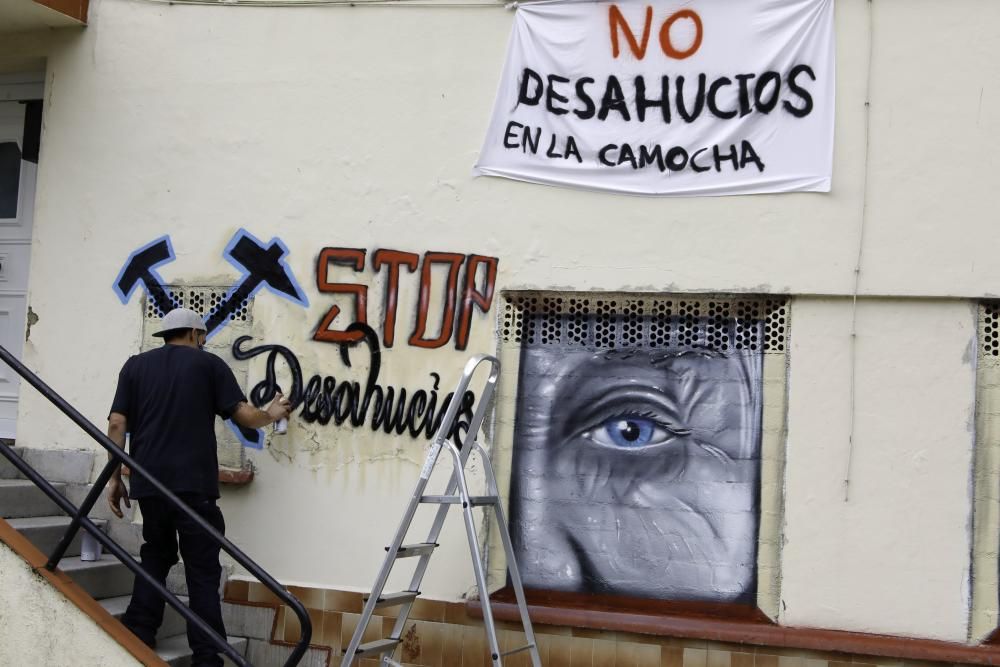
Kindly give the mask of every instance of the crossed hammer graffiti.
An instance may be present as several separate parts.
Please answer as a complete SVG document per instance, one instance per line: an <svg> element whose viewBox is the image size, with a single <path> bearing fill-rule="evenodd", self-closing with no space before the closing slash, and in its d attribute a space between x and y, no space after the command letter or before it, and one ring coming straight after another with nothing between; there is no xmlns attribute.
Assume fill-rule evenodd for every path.
<svg viewBox="0 0 1000 667"><path fill-rule="evenodd" d="M282 241L276 237L265 243L241 228L226 246L223 256L243 274L227 291L223 298L205 317L208 338L214 336L249 299L264 288L302 307L308 307L308 300L285 261L289 251ZM157 272L158 268L174 260L175 256L169 235L165 235L136 250L129 257L112 287L122 303L127 304L140 285L144 287L148 297L161 316L181 304ZM228 420L229 426L245 446L262 449L264 440L263 432L258 429L246 429Z"/></svg>
<svg viewBox="0 0 1000 667"><path fill-rule="evenodd" d="M227 292L220 303L207 315L205 322L209 339L228 322L231 315L238 310L263 287L303 307L308 306L308 301L284 259L288 252L287 247L276 237L266 244L241 228L226 247L223 256L241 272L242 276ZM174 260L175 256L169 236L163 236L130 254L114 285L115 292L125 305L139 286L143 285L154 307L164 315L179 304L157 272L157 268Z"/></svg>

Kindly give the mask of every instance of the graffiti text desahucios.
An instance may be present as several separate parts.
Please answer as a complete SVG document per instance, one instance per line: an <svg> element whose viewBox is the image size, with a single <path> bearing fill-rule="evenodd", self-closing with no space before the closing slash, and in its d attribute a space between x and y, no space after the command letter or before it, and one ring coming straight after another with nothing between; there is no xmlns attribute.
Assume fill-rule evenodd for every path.
<svg viewBox="0 0 1000 667"><path fill-rule="evenodd" d="M378 384L381 362L381 350L377 334L369 325L355 322L344 331L358 338L354 341L340 342L340 356L345 367L351 368L350 349L363 341L370 352L370 367L364 386L356 380L342 379L338 382L335 376L317 373L304 383L301 366L295 353L282 345L268 344L242 349L251 337L243 336L234 341L232 351L234 358L243 361L267 353L265 376L250 392L250 401L259 407L270 402L281 389L277 382L278 361L284 362L292 383L286 394L294 409L301 408L300 415L305 422L327 424L333 421L337 426L349 421L354 428L369 423L373 432L381 429L386 433L402 434L407 432L414 438L433 436L454 396L454 392L447 394L439 406L438 399L439 376L432 372L433 386L430 390L420 389L415 391ZM476 395L468 390L462 398L458 418L448 435L458 444L468 430Z"/></svg>

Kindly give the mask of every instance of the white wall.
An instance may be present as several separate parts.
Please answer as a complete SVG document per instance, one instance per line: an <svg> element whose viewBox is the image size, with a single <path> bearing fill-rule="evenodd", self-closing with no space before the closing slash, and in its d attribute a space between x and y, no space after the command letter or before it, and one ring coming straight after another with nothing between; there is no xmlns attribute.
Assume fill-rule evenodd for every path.
<svg viewBox="0 0 1000 667"><path fill-rule="evenodd" d="M41 665L100 665L106 667L129 667L141 664L91 619L40 576L33 572L28 564L4 543L0 543L0 613L0 664Z"/></svg>
<svg viewBox="0 0 1000 667"><path fill-rule="evenodd" d="M363 369L344 370L333 347L309 339L332 300L315 289L315 257L323 246L474 252L501 258L497 288L764 292L840 296L851 294L864 214L861 295L889 296L859 304L856 435L852 500L842 501L843 466L849 428L849 301L801 298L794 303L786 480L787 546L782 556L784 621L793 624L964 639L967 598L973 369L965 355L973 334L974 312L968 302L891 297L971 297L995 294L999 268L991 254L1000 233L992 218L995 163L1000 40L995 29L1000 8L986 0L922 2L843 0L837 3L838 75L834 185L830 194L658 200L587 193L470 176L497 86L512 14L500 7L303 7L242 9L97 0L86 31L61 35L48 45L47 96L32 259L31 305L39 317L24 351L27 362L99 424L105 418L119 364L139 347L140 306L120 304L109 288L130 251L168 232L179 257L161 271L167 281L228 284L237 276L220 251L241 225L263 239L280 236L291 250L290 263L312 302L307 312L263 293L254 308L262 339L294 348L307 370L363 378ZM416 475L423 447L411 438L374 438L368 430L294 425L286 441L254 456L260 473L254 484L223 499L232 535L282 578L315 585L366 588ZM408 348L400 323L396 346L384 354L384 382L427 389L429 371L442 372L442 389L449 392L465 354L448 347L436 351ZM29 392L22 400L19 441L37 447L86 446L82 438ZM472 581L460 534L434 564L427 593L454 600ZM492 316L476 316L469 352L494 350ZM367 272L373 320L378 320L382 283ZM399 321L412 323L413 281L409 277ZM871 71L871 127L866 126L866 91Z"/></svg>

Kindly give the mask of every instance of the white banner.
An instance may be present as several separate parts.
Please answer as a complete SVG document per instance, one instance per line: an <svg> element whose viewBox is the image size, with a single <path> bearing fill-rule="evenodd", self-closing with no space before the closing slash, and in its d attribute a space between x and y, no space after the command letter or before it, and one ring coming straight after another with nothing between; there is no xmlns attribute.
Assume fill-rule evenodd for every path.
<svg viewBox="0 0 1000 667"><path fill-rule="evenodd" d="M621 0L617 1L547 0L518 6L493 115L476 169L477 173L547 184L642 195L724 195L796 191L830 191L834 124L835 67L832 0Z"/></svg>

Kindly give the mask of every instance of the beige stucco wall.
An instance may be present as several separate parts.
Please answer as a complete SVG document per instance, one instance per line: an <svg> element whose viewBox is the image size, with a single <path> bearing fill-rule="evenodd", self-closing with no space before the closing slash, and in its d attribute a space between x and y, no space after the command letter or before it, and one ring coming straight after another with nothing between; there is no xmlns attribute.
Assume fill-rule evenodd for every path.
<svg viewBox="0 0 1000 667"><path fill-rule="evenodd" d="M961 640L965 638L969 600L971 464L974 434L976 310L965 302L872 300L858 304L854 351L851 342L852 305L850 300L795 299L789 386L785 543L782 556L782 622L807 627L837 626L853 630ZM849 474L852 355L856 355L853 455ZM851 479L845 499L844 479Z"/></svg>
<svg viewBox="0 0 1000 667"><path fill-rule="evenodd" d="M41 577L33 572L28 564L4 543L0 543L0 617L0 663L14 665L100 665L108 667L133 666L141 664L92 620Z"/></svg>
<svg viewBox="0 0 1000 667"><path fill-rule="evenodd" d="M124 307L109 289L129 252L169 232L178 259L160 270L167 282L229 285L237 276L220 252L240 226L264 240L279 236L290 248L289 262L311 301L307 311L262 292L253 308L258 341L286 345L297 353L305 371L363 380L366 362L344 369L335 347L310 340L315 325L335 300L315 289L315 258L323 246L479 253L500 258L497 289L767 292L818 296L795 298L789 384L784 545L780 558L780 619L792 624L965 640L968 625L974 363L969 359L975 308L962 298L994 294L1000 273L990 254L1000 238L992 219L997 123L1000 6L985 0L956 0L944 13L936 2L842 0L837 3L838 77L833 192L826 194L659 200L601 195L470 176L495 93L512 14L501 7L395 6L242 9L97 0L87 30L27 41L47 56L47 95L32 258L31 307L39 317L24 351L28 363L98 423L106 416L119 363L138 349L141 329L138 296ZM231 535L283 581L367 589L420 467L422 443L350 427L293 425L287 437L252 455L259 473L251 486L223 497ZM441 373L441 394L448 393L468 352L496 350L493 315L475 314L469 348L416 349L406 345L416 298L416 279L404 273L396 346L383 352L382 383L428 390L430 372ZM457 599L473 582L457 516L423 590L432 597ZM87 445L29 391L22 398L18 439L37 448ZM843 482L851 419L852 370L856 405L851 498L843 501ZM381 322L382 277L367 269L371 320ZM861 248L856 351L851 353L851 298ZM0 63L20 57L14 40L0 47ZM928 82L946 82L948 92L936 95ZM258 357L250 378L264 373ZM870 119L865 104L871 76Z"/></svg>

